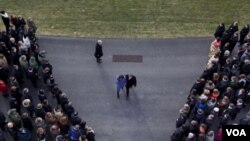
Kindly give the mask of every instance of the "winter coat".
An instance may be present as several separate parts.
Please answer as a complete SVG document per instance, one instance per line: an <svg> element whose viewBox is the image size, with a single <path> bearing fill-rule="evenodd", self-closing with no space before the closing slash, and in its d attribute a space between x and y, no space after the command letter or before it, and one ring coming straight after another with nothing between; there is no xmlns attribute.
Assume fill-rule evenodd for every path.
<svg viewBox="0 0 250 141"><path fill-rule="evenodd" d="M224 24L220 24L217 28L214 34L214 37L217 38L221 38L222 37L225 30L225 28Z"/></svg>
<svg viewBox="0 0 250 141"><path fill-rule="evenodd" d="M8 87L4 81L0 80L0 92L4 94L8 92Z"/></svg>
<svg viewBox="0 0 250 141"><path fill-rule="evenodd" d="M79 137L83 134L81 130L80 129L75 127L71 127L68 133L68 135L72 141L79 141Z"/></svg>
<svg viewBox="0 0 250 141"><path fill-rule="evenodd" d="M66 105L65 108L65 113L69 116L67 117L71 117L72 113L76 112L75 111L74 107L71 105Z"/></svg>
<svg viewBox="0 0 250 141"><path fill-rule="evenodd" d="M78 116L73 115L72 117L71 115L71 120L70 120L72 125L74 126L78 124L79 125L82 121L82 119Z"/></svg>
<svg viewBox="0 0 250 141"><path fill-rule="evenodd" d="M45 119L45 114L46 114L44 110L43 109L39 109L37 108L36 107L35 112L36 117L42 117L40 118Z"/></svg>
<svg viewBox="0 0 250 141"><path fill-rule="evenodd" d="M15 109L10 109L8 112L8 117L10 120L11 121L14 123L14 126L19 127L21 124L21 116L17 113Z"/></svg>
<svg viewBox="0 0 250 141"><path fill-rule="evenodd" d="M135 76L133 75L127 75L129 74L125 75L126 81L127 82L126 85L127 88L131 88L132 86L136 87L137 83L137 80Z"/></svg>
<svg viewBox="0 0 250 141"><path fill-rule="evenodd" d="M4 126L6 123L6 118L4 114L0 111L0 127L4 127Z"/></svg>
<svg viewBox="0 0 250 141"><path fill-rule="evenodd" d="M28 69L28 67L29 65L27 60L22 60L20 56L19 61L20 65L23 71L24 69L25 73Z"/></svg>
<svg viewBox="0 0 250 141"><path fill-rule="evenodd" d="M101 58L103 56L102 45L101 45L97 43L95 49L94 57L95 56L97 58Z"/></svg>
<svg viewBox="0 0 250 141"><path fill-rule="evenodd" d="M3 68L0 67L0 80L2 80L7 83L7 80L9 76L9 70L4 68Z"/></svg>
<svg viewBox="0 0 250 141"><path fill-rule="evenodd" d="M119 75L116 81L117 89L118 89L122 88L121 89L125 87L123 86L125 86L127 82L126 83L126 79L123 75Z"/></svg>
<svg viewBox="0 0 250 141"><path fill-rule="evenodd" d="M30 141L31 139L31 134L30 133L27 129L23 128L21 131L19 131L17 135L18 135L18 140L21 141Z"/></svg>
<svg viewBox="0 0 250 141"><path fill-rule="evenodd" d="M28 129L30 131L34 130L33 129L33 125L31 119L28 117L24 118L22 118L23 126L23 127Z"/></svg>
<svg viewBox="0 0 250 141"><path fill-rule="evenodd" d="M94 132L88 132L86 138L87 136L88 141L95 141L95 136Z"/></svg>
<svg viewBox="0 0 250 141"><path fill-rule="evenodd" d="M37 70L38 70L39 66L37 60L36 62L35 58L30 57L32 58L29 60L29 65L33 68Z"/></svg>

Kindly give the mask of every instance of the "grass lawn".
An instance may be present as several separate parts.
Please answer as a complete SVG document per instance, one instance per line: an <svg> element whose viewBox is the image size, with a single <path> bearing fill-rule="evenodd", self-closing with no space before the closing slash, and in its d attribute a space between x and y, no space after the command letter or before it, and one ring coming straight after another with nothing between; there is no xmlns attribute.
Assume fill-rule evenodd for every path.
<svg viewBox="0 0 250 141"><path fill-rule="evenodd" d="M213 33L219 22L224 21L227 26L235 20L239 20L240 28L241 29L243 25L250 21L250 3L245 0L0 0L0 10L3 9L9 13L7 14L23 15L27 20L27 17L32 17L35 21L38 27L38 33L45 35L65 35L87 37L126 38L161 38L184 37L197 37L212 36ZM1 22L0 27L4 27Z"/></svg>

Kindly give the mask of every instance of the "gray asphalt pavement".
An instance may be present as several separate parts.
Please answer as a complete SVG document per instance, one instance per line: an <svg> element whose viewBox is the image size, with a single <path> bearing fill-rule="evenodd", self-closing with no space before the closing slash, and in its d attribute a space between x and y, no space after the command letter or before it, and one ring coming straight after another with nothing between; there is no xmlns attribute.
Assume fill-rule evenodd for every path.
<svg viewBox="0 0 250 141"><path fill-rule="evenodd" d="M184 103L191 87L195 80L202 72L202 70L206 63L209 48L212 38L194 39L177 39L155 40L137 39L133 40L115 39L103 39L103 47L104 55L102 64L97 64L93 55L95 43L97 39L92 39L39 36L39 43L42 49L48 51L47 56L54 67L54 74L56 81L61 89L65 91L76 109L89 126L93 127L96 133L96 141L168 141L175 128L175 121L178 115L178 110ZM119 100L116 98L115 79L118 74L133 74L137 76L138 82L138 86L132 90L130 99L127 101L124 93ZM112 62L112 56L120 54L125 55L143 55L143 63L126 63Z"/></svg>

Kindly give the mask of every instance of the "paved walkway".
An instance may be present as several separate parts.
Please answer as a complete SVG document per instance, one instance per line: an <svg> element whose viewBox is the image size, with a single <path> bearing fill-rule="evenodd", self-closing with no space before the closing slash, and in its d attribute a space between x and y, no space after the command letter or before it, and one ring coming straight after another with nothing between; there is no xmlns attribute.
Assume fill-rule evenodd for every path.
<svg viewBox="0 0 250 141"><path fill-rule="evenodd" d="M39 36L39 45L48 52L47 56L54 67L54 72L55 78L60 87L64 90L83 119L87 121L87 124L95 129L97 141L157 141L168 140L175 127L175 121L178 115L178 110L184 103L191 87L196 78L200 75L206 62L210 43L212 39L208 38L198 39L180 39L150 40L138 39L134 40L112 39L103 39L103 47L104 55L102 64L97 64L93 56L95 43L96 39L92 39ZM119 100L116 98L115 87L115 77L119 74L127 74L127 73L136 75L138 79L138 86L132 92L130 99L127 101L124 93ZM112 62L112 55L143 55L143 63L122 63Z"/></svg>

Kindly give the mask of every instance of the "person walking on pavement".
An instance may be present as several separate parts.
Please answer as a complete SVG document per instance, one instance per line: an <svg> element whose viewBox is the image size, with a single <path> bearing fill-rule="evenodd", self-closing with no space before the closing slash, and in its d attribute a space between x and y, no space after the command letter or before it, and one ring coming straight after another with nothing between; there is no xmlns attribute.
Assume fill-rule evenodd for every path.
<svg viewBox="0 0 250 141"><path fill-rule="evenodd" d="M126 82L126 94L128 99L129 97L129 89L133 87L134 86L135 88L137 84L137 80L135 76L133 75L131 75L127 74L126 76L125 74Z"/></svg>
<svg viewBox="0 0 250 141"><path fill-rule="evenodd" d="M119 99L120 96L119 95L120 90L124 90L123 89L127 82L126 81L126 77L123 75L119 75L117 78L116 82L117 90L117 98Z"/></svg>
<svg viewBox="0 0 250 141"><path fill-rule="evenodd" d="M96 58L97 63L101 63L101 57L103 56L102 45L102 40L98 40L95 47L95 54L94 55Z"/></svg>

